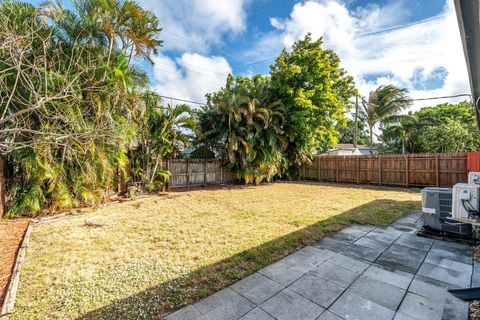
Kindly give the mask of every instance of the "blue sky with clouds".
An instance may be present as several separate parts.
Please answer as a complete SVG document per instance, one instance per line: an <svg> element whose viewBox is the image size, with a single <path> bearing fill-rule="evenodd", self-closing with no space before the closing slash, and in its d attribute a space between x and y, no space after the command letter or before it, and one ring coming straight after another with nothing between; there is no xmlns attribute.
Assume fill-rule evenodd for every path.
<svg viewBox="0 0 480 320"><path fill-rule="evenodd" d="M469 92L467 72L452 0L209 0L137 0L146 8L154 12L159 18L163 31L164 46L152 67L142 63L150 71L152 88L163 95L203 102L206 93L217 90L224 84L227 73L238 75L267 74L273 57L309 32L315 37L324 37L326 48L335 49L342 61L342 65L354 77L360 92L364 95L380 84L392 84L408 88L412 97L419 98L465 93ZM419 108L432 102L419 102L413 108Z"/></svg>

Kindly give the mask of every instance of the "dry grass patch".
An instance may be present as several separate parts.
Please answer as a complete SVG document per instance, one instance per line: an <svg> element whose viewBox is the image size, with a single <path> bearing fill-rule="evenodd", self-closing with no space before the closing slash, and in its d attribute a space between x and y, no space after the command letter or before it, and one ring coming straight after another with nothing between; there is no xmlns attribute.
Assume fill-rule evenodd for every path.
<svg viewBox="0 0 480 320"><path fill-rule="evenodd" d="M22 276L16 308L12 319L151 319L205 296L245 276L338 228L353 222L386 226L405 213L419 210L420 192L415 190L307 183L278 183L259 187L232 188L178 193L171 193L167 196L152 196L121 204L116 204L85 214L47 221L35 226ZM106 223L105 227L91 227L84 222L93 217L96 223Z"/></svg>

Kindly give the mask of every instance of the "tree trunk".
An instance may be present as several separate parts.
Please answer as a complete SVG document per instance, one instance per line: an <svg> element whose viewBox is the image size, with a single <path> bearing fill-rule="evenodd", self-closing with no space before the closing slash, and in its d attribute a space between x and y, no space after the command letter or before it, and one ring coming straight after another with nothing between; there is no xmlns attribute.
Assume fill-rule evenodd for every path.
<svg viewBox="0 0 480 320"><path fill-rule="evenodd" d="M6 162L4 157L0 155L0 218L5 216L6 214L6 171L5 173Z"/></svg>
<svg viewBox="0 0 480 320"><path fill-rule="evenodd" d="M405 154L405 138L402 138L402 154Z"/></svg>
<svg viewBox="0 0 480 320"><path fill-rule="evenodd" d="M373 153L373 127L368 128L370 129L369 132L370 130L369 134L370 132L370 155L374 154Z"/></svg>

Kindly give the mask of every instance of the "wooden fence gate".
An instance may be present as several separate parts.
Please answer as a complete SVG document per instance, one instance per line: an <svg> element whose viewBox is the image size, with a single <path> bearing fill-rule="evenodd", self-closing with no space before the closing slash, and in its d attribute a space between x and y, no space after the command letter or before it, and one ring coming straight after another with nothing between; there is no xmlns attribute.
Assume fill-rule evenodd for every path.
<svg viewBox="0 0 480 320"><path fill-rule="evenodd" d="M467 181L469 168L467 164L469 158L478 157L479 153L450 153L394 155L336 156L316 156L311 164L303 167L302 174L302 179L313 179L321 181L347 182L361 184L395 185L408 187L413 186L446 186L450 187L454 184Z"/></svg>

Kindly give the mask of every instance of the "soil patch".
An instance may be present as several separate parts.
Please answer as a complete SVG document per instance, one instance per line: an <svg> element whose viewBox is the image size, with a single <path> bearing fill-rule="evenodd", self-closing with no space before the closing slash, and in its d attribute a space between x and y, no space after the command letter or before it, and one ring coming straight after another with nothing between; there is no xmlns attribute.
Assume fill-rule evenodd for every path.
<svg viewBox="0 0 480 320"><path fill-rule="evenodd" d="M17 218L19 219L5 220L0 220L0 297L0 306L2 305L5 297L7 288L12 274L18 250L21 243L30 219L26 218Z"/></svg>

